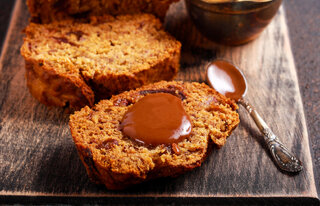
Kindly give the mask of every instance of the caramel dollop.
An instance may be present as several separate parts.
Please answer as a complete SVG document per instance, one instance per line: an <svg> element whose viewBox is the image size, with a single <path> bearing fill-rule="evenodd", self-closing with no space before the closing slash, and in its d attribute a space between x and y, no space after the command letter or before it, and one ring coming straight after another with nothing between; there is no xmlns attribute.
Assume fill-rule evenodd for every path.
<svg viewBox="0 0 320 206"><path fill-rule="evenodd" d="M192 125L188 115L185 111L181 99L171 94L165 93L157 93L148 95L142 98L131 107L124 115L120 128L124 134L141 143L153 145L177 143L190 135L192 129Z"/></svg>

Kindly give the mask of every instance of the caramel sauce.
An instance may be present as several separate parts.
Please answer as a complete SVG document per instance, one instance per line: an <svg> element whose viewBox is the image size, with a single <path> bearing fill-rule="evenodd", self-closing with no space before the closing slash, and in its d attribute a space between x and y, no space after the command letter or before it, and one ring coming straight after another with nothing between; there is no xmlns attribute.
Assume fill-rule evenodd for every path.
<svg viewBox="0 0 320 206"><path fill-rule="evenodd" d="M252 1L210 0L186 0L186 4L191 18L194 22L196 27L208 38L218 43L230 45L238 45L246 43L258 37L263 30L270 22L276 13L283 0L274 0L270 1L258 0Z"/></svg>
<svg viewBox="0 0 320 206"><path fill-rule="evenodd" d="M192 127L190 119L183 107L181 99L171 94L165 93L156 93L154 94L150 94L142 98L131 107L125 114L120 127L123 133L140 143L153 145L177 143L190 135Z"/></svg>
<svg viewBox="0 0 320 206"><path fill-rule="evenodd" d="M238 100L243 97L246 91L246 82L244 78L242 73L233 65L225 61L221 60L216 60L209 64L207 70L207 76L208 80L211 85L215 90L229 98L236 100Z"/></svg>
<svg viewBox="0 0 320 206"><path fill-rule="evenodd" d="M172 149L175 154L179 155L180 154L180 150L179 146L175 143L172 143L171 146Z"/></svg>

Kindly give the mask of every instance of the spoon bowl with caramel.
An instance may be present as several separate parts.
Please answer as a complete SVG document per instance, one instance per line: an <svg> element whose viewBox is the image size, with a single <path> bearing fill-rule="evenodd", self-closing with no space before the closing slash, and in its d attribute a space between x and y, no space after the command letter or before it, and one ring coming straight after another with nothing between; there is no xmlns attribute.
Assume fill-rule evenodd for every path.
<svg viewBox="0 0 320 206"><path fill-rule="evenodd" d="M283 144L279 139L271 130L266 123L254 108L244 98L246 94L247 90L247 82L242 72L235 66L229 62L224 60L216 60L207 65L207 80L210 86L223 95L234 100L241 105L247 110L259 129L262 134L270 152L277 166L281 169L288 172L300 172L303 168L301 161L294 156Z"/></svg>

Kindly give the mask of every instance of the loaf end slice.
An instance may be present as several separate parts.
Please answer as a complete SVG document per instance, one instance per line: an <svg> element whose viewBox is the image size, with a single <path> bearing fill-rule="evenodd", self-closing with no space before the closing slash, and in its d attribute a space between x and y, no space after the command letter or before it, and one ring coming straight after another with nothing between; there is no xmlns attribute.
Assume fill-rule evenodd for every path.
<svg viewBox="0 0 320 206"><path fill-rule="evenodd" d="M151 14L136 14L115 17L109 16L92 17L89 22L81 22L74 20L67 20L46 24L40 24L30 23L25 30L26 36L20 52L26 61L26 76L28 86L31 92L40 102L54 106L63 106L68 105L79 108L84 105L92 105L95 99L108 98L115 94L161 80L172 80L179 70L179 65L181 44L163 30L161 22Z"/></svg>
<svg viewBox="0 0 320 206"><path fill-rule="evenodd" d="M214 145L220 147L224 145L227 138L239 123L239 117L236 111L237 105L231 100L221 95L204 84L196 83L170 82L162 81L114 96L109 100L102 100L92 108L86 107L70 116L70 120L69 124L72 136L81 159L86 168L89 175L95 182L99 182L105 184L108 189L122 189L134 184L140 183L150 179L170 176L174 177L180 174L200 166L210 152L210 148ZM130 138L123 135L119 128L124 114L132 105L144 96L155 93L169 93L181 98L185 110L191 120L193 129L191 135L180 142L168 145L163 144L152 147L140 144Z"/></svg>
<svg viewBox="0 0 320 206"><path fill-rule="evenodd" d="M54 21L59 21L67 19L78 18L89 18L90 16L113 15L135 14L140 13L150 13L163 20L169 7L171 3L178 1L179 0L120 0L110 0L106 1L98 0L81 0L83 1L75 0L27 0L28 7L31 17L31 21L38 23L50 23Z"/></svg>

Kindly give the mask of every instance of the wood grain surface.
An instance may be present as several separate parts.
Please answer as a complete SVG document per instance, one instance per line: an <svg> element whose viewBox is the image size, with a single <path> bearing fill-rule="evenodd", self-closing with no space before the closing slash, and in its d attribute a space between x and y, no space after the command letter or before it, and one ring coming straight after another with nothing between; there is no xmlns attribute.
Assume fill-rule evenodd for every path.
<svg viewBox="0 0 320 206"><path fill-rule="evenodd" d="M289 30L291 44L296 66L300 90L304 106L305 116L306 116L308 132L312 145L316 187L317 185L318 196L320 196L320 111L320 54L320 28L319 24L320 20L320 0L314 0L303 1L295 0L291 0L289 1L285 1L286 15L287 24L290 25Z"/></svg>
<svg viewBox="0 0 320 206"><path fill-rule="evenodd" d="M174 5L167 16L166 29L183 43L181 69L177 79L188 81L205 81L204 67L210 61L216 58L225 58L231 60L239 66L247 77L249 85L247 98L256 108L283 142L303 161L305 169L299 175L290 175L280 172L273 163L261 140L258 130L243 109L240 109L241 123L228 140L226 146L218 150L214 150L208 159L201 167L174 179L165 178L148 182L125 191L109 191L90 182L78 157L68 127L68 115L60 108L48 108L38 103L28 92L24 77L24 62L19 52L23 36L20 32L27 23L28 12L25 4L18 0L12 18L0 61L0 183L0 202L75 202L90 201L103 203L111 201L119 202L126 201L160 201L166 203L177 201L183 203L213 203L224 204L235 201L246 204L259 202L266 203L271 202L311 204L318 204L307 131L294 63L288 37L288 32L282 7L271 24L258 39L246 45L238 47L227 47L216 45L202 37L196 30L187 16L183 2Z"/></svg>

